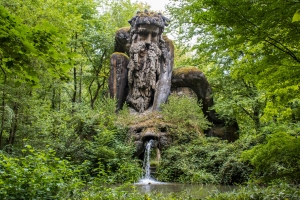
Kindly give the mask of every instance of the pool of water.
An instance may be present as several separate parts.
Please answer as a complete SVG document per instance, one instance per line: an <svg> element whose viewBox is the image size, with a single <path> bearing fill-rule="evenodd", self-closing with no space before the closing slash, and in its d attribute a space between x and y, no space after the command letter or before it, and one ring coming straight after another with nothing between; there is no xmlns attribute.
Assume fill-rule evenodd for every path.
<svg viewBox="0 0 300 200"><path fill-rule="evenodd" d="M124 189L129 192L137 192L142 194L151 193L155 194L159 193L163 195L176 194L199 199L207 196L213 193L217 193L231 191L237 188L236 186L213 185L186 184L181 184L162 182L157 181L151 177L150 158L150 153L153 141L151 140L147 143L145 151L144 164L145 173L142 179L141 179L136 183L125 188Z"/></svg>
<svg viewBox="0 0 300 200"><path fill-rule="evenodd" d="M159 193L167 195L168 195L172 193L183 195L182 194L195 198L202 198L207 196L213 193L215 193L231 191L238 188L235 186L215 185L211 185L189 184L184 184L172 183L160 182L153 179L141 179L140 181L132 185L133 186L129 186L124 190L138 192L142 194L151 193Z"/></svg>

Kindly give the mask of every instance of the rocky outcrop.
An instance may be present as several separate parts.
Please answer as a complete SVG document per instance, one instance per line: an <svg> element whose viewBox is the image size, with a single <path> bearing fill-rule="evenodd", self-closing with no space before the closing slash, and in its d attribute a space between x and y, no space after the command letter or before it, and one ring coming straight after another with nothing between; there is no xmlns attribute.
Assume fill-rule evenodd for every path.
<svg viewBox="0 0 300 200"><path fill-rule="evenodd" d="M118 109L122 107L119 103L124 103L124 98L131 107L140 112L143 112L151 106L154 110L158 110L160 105L165 102L170 93L172 72L174 55L174 47L172 41L163 35L164 27L168 25L169 19L168 19L160 13L145 11L143 12L139 12L129 21L130 27L125 27L118 30L115 36L115 51L129 55L129 61L125 66L125 61L123 67L115 66L120 59L118 59L113 55L111 59L111 71L110 78L117 77L122 86L119 86L126 91L114 89L113 94L111 88L115 88L114 81L109 81L111 96L118 98ZM127 77L116 75L114 69L122 69L122 73L127 70ZM125 89L123 85L129 86Z"/></svg>
<svg viewBox="0 0 300 200"><path fill-rule="evenodd" d="M125 27L118 29L115 35L115 43L114 52L119 52L124 53L128 55L129 55L129 47L130 31L130 27Z"/></svg>
<svg viewBox="0 0 300 200"><path fill-rule="evenodd" d="M162 115L158 112L152 112L151 108L143 113L139 113L132 109L131 108L131 113L135 118L137 120L133 120L131 124L128 125L128 136L130 140L135 144L136 148L135 156L142 158L147 143L150 139L154 140L152 147L157 148L161 151L169 145L171 144L172 140L170 133L168 131L169 128L177 126L175 125L164 122Z"/></svg>
<svg viewBox="0 0 300 200"><path fill-rule="evenodd" d="M213 124L212 128L205 132L207 136L211 136L218 137L225 139L229 141L234 141L239 138L238 132L239 128L237 122L232 122L231 124L227 124L221 119L217 115L215 111L209 108L214 104L212 96L212 90L203 72L195 67L182 67L173 70L171 91L178 94L185 93L189 95L195 95L200 103L201 101L203 106L202 111L209 121Z"/></svg>
<svg viewBox="0 0 300 200"><path fill-rule="evenodd" d="M216 115L215 111L208 109L214 104L212 96L212 90L203 72L197 68L195 67L182 67L173 70L172 81L171 91L173 92L179 90L181 89L179 88L187 87L194 91L197 97L198 101L202 103L203 107L203 112L210 122L220 124L218 123L223 123L223 121L219 119Z"/></svg>
<svg viewBox="0 0 300 200"><path fill-rule="evenodd" d="M214 124L213 127L206 132L206 135L212 137L218 137L224 140L226 140L230 142L233 142L239 138L239 133L238 135L239 128L237 122L233 122L229 124L222 123L220 124Z"/></svg>
<svg viewBox="0 0 300 200"><path fill-rule="evenodd" d="M152 110L160 110L160 106L161 104L166 102L167 99L170 94L171 88L171 84L172 74L174 63L174 46L172 40L170 40L167 36L163 36L164 46L163 51L165 52L164 55L163 59L164 61L163 65L164 65L163 69L160 73L160 74L156 87L155 97L154 95Z"/></svg>

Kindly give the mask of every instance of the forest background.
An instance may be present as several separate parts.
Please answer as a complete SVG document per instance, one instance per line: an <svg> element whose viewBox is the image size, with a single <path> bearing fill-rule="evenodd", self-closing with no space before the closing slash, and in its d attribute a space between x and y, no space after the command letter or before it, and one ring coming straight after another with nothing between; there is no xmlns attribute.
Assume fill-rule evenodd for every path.
<svg viewBox="0 0 300 200"><path fill-rule="evenodd" d="M127 108L116 115L115 110L115 100L107 98L108 93L107 82L110 66L110 57L114 48L114 33L120 28L128 25L128 21L139 10L149 9L149 5L122 0L118 1L108 0L97 1L93 0L0 0L0 157L0 199L30 199L35 198L58 199L113 199L121 197L126 192L104 186L115 183L132 183L140 178L142 171L141 162L133 157L134 147L126 138L127 127L118 122L131 119ZM299 21L292 22L293 15L299 8L299 1L293 0L264 1L206 0L172 0L166 11L172 21L166 32L174 36L176 49L175 67L186 66L195 66L204 72L213 90L214 108L221 118L228 122L237 120L240 130L240 139L232 143L213 138L200 137L189 125L204 127L208 124L201 111L198 103L188 98L171 97L162 112L166 119L176 123L176 119L169 118L175 113L180 113L181 119L190 123L182 123L180 129L170 131L174 138L174 142L162 155L162 162L158 167L158 180L187 183L248 184L249 188L228 194L219 194L208 198L232 199L252 196L275 197L293 199L299 197L300 163L300 142L299 138L300 124L300 86ZM142 199L138 194L126 194L133 195L131 199Z"/></svg>

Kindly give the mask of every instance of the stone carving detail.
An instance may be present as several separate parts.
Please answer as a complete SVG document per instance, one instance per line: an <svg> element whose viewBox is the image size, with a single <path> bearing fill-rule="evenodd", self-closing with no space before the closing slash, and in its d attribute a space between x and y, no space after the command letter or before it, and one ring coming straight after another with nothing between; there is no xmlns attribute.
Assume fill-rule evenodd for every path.
<svg viewBox="0 0 300 200"><path fill-rule="evenodd" d="M130 61L128 67L128 75L129 93L126 100L129 105L139 112L143 112L150 107L151 104L155 101L154 97L155 92L158 91L158 82L160 79L161 72L165 73L167 67L172 69L172 66L166 66L166 60L169 59L165 45L165 42L162 37L164 27L168 25L169 20L159 13L155 13L146 11L144 12L139 12L128 22L131 24L130 33L130 48L129 52L130 56Z"/></svg>
<svg viewBox="0 0 300 200"><path fill-rule="evenodd" d="M127 93L127 75L127 66L129 61L128 57L125 54L121 53L114 53L111 57L111 61L110 66L111 64L110 71L111 71L109 79L109 86L110 96L117 99L118 100L117 105L117 109L121 109L125 101Z"/></svg>
<svg viewBox="0 0 300 200"><path fill-rule="evenodd" d="M123 51L129 54L129 64L127 65L128 75L127 79L128 89L128 93L126 97L126 102L138 112L143 112L153 105L153 109L155 110L159 109L159 105L165 102L170 93L171 83L171 75L172 75L174 48L172 42L166 37L162 36L164 29L168 24L169 20L160 13L150 12L146 10L143 12L138 12L129 22L131 26L129 30L127 28L123 28L117 31L115 50ZM111 96L120 96L113 91L110 89ZM117 80L116 82L121 84L125 80ZM118 71L114 72L110 73L116 73L116 77L118 78ZM129 52L128 51L128 43L125 42L129 42ZM117 67L117 69L121 69L121 67Z"/></svg>
<svg viewBox="0 0 300 200"><path fill-rule="evenodd" d="M167 131L168 126L172 126L171 125L163 123L158 122L157 124L147 123L147 121L144 121L137 124L129 126L129 129L128 134L131 139L134 143L136 147L136 149L135 156L138 157L142 158L141 156L144 151L145 147L145 143L151 139L153 139L154 140L153 147L157 148L161 151L169 145L171 144L172 139L170 135Z"/></svg>

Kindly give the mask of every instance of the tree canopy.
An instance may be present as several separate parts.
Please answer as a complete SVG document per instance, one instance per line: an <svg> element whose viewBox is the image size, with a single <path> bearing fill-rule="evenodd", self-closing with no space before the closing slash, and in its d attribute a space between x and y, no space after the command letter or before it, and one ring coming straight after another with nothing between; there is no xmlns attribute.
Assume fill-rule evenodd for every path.
<svg viewBox="0 0 300 200"><path fill-rule="evenodd" d="M299 79L297 75L299 72L299 51L297 38L299 26L298 22L292 23L292 18L298 6L297 1L249 1L213 0L209 1L193 0L185 0L181 1L173 1L173 4L169 6L169 10L172 15L173 19L172 25L179 35L180 42L193 41L192 46L197 52L197 62L201 62L205 61L210 70L216 69L214 73L220 74L220 78L228 76L233 80L238 81L242 81L242 87L250 87L259 91L258 98L263 99L265 106L263 110L263 120L267 121L275 117L279 120L283 119L296 117L295 109L298 109L299 95ZM236 104L235 101L229 105ZM227 83L225 87L230 87ZM239 102L243 101L239 98Z"/></svg>

